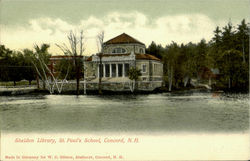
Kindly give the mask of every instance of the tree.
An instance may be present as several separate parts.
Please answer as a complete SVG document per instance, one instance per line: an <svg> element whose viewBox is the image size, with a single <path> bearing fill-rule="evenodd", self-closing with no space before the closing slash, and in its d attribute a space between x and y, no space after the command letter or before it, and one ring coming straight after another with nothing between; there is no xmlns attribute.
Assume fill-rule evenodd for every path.
<svg viewBox="0 0 250 161"><path fill-rule="evenodd" d="M135 68L136 67L131 67L128 71L128 76L131 81L130 84L130 88L131 92L134 92L135 88L136 81L138 80L139 76L141 76L141 71L140 70Z"/></svg>
<svg viewBox="0 0 250 161"><path fill-rule="evenodd" d="M48 52L48 48L51 46L48 44L43 44L39 47L36 43L34 46L35 52L33 52L29 53L34 55L31 55L32 64L33 64L35 68L43 83L43 88L45 89L46 84L50 91L50 93L53 93L53 89L50 84L49 81L48 75L48 71L52 78L54 76L48 67L49 59L51 56Z"/></svg>
<svg viewBox="0 0 250 161"><path fill-rule="evenodd" d="M209 57L210 59L212 65L213 63L213 67L217 67L217 65L218 59L222 52L222 33L221 29L217 26L214 32L214 38L213 36L212 40L209 45L208 52Z"/></svg>
<svg viewBox="0 0 250 161"><path fill-rule="evenodd" d="M24 79L29 80L30 85L32 80L34 79L34 75L31 66L28 65L26 61L23 54L21 52L17 51L12 51L4 47L6 46L2 45L0 47L0 67L1 65L0 72L0 80L3 81L13 81L13 85L16 86L16 82L21 80Z"/></svg>
<svg viewBox="0 0 250 161"><path fill-rule="evenodd" d="M181 44L180 49L180 53L178 57L177 56L178 67L176 68L176 72L175 76L177 88L179 81L185 88L189 80L192 75L191 59L189 59L193 57L191 55L192 51L191 48L187 45L185 45Z"/></svg>
<svg viewBox="0 0 250 161"><path fill-rule="evenodd" d="M74 66L72 60L64 58L64 59L59 60L56 64L54 68L56 69L54 70L59 72L58 73L57 78L60 79L67 79L71 80L76 78L76 71L74 70Z"/></svg>
<svg viewBox="0 0 250 161"><path fill-rule="evenodd" d="M35 59L35 55L33 51L29 49L24 49L23 52L24 58L25 56L25 60L29 65L30 63L33 67L34 72L35 70L37 82L37 86L38 90L40 88L39 83L39 77L42 81L44 86L43 86L45 90L45 78L39 73L40 65L38 63L36 57Z"/></svg>
<svg viewBox="0 0 250 161"><path fill-rule="evenodd" d="M230 22L222 30L220 36L220 41L215 41L217 36L216 32L210 47L209 52L212 57L214 62L214 67L220 68L220 74L222 75L219 81L223 86L227 86L228 89L248 89L249 75L248 71L249 69L249 46L247 45L249 42L249 38L247 35L247 26L245 20L243 19L236 29Z"/></svg>
<svg viewBox="0 0 250 161"><path fill-rule="evenodd" d="M217 26L214 32L214 38L213 36L212 40L216 45L218 48L221 42L221 38L222 40L221 36L221 32L222 32L218 26Z"/></svg>
<svg viewBox="0 0 250 161"><path fill-rule="evenodd" d="M235 36L235 32L233 27L230 21L227 25L227 26L224 27L222 33L222 41L221 45L224 51L227 50L235 49L236 47L237 42L236 44L235 42L236 38Z"/></svg>
<svg viewBox="0 0 250 161"><path fill-rule="evenodd" d="M166 64L167 66L166 71L167 69L168 85L169 89L167 90L171 91L172 89L173 80L175 67L177 66L177 58L180 53L179 47L178 47L177 43L173 42L172 43L172 44L166 47L166 55L165 53L163 60L165 65Z"/></svg>
<svg viewBox="0 0 250 161"><path fill-rule="evenodd" d="M224 52L220 59L220 69L221 73L223 76L224 81L227 81L228 83L228 89L231 89L233 85L234 86L238 86L239 78L239 71L241 71L244 67L241 62L242 62L242 53L234 49L230 50L228 50Z"/></svg>
<svg viewBox="0 0 250 161"><path fill-rule="evenodd" d="M249 42L248 33L248 29L247 25L245 21L245 19L242 20L240 25L238 25L238 31L236 32L237 50L242 51L243 55L243 63L246 63L246 60L248 60L249 54L248 56L249 51L248 40Z"/></svg>
<svg viewBox="0 0 250 161"><path fill-rule="evenodd" d="M12 57L11 59L12 55L13 51L12 51L4 46L5 45L0 45L0 80L3 81L9 81L11 79L9 75L10 71L8 67L10 65L11 61Z"/></svg>
<svg viewBox="0 0 250 161"><path fill-rule="evenodd" d="M47 88L51 94L54 93L54 88L56 85L56 88L60 94L60 89L58 85L57 81L53 73L49 67L48 68L49 60L49 59L51 56L48 52L49 45L47 44L43 44L39 47L38 45L34 45L35 52L31 51L33 50L26 49L23 51L26 56L26 57L33 65L37 73L38 77L42 80L43 84L43 87L45 90L47 85Z"/></svg>
<svg viewBox="0 0 250 161"><path fill-rule="evenodd" d="M79 36L71 31L70 32L67 37L70 45L70 49L66 44L60 45L56 44L61 50L65 55L70 56L73 58L73 62L74 68L76 74L75 79L76 77L76 94L79 95L79 87L82 70L82 64L83 66L82 58L81 58L83 54L84 50L84 41L83 43L84 38L83 31L80 31L80 35Z"/></svg>
<svg viewBox="0 0 250 161"><path fill-rule="evenodd" d="M12 53L11 60L8 65L9 71L9 76L11 81L12 79L14 86L16 86L16 82L21 80L23 79L23 75L22 73L24 72L22 72L24 68L22 67L22 63L23 59L22 58L22 54L19 52L15 52L15 51Z"/></svg>
<svg viewBox="0 0 250 161"><path fill-rule="evenodd" d="M29 55L27 55L24 53L20 54L22 55L22 66L24 66L23 70L22 71L23 78L29 81L29 85L31 85L31 81L34 80L35 80L35 71L33 67L32 68L32 64L29 59Z"/></svg>
<svg viewBox="0 0 250 161"><path fill-rule="evenodd" d="M197 75L197 80L198 82L200 78L199 75L200 74L203 72L204 68L208 67L207 66L207 60L206 62L207 54L207 45L205 40L203 38L197 45L196 47L194 59L195 61L195 67L196 71L195 71Z"/></svg>
<svg viewBox="0 0 250 161"><path fill-rule="evenodd" d="M99 58L99 76L98 89L98 93L101 94L102 94L102 82L103 72L103 68L102 59L103 55L104 39L104 31L100 32L97 36L96 42L97 41L98 54L97 54Z"/></svg>
<svg viewBox="0 0 250 161"><path fill-rule="evenodd" d="M164 48L160 45L156 45L156 44L153 40L152 42L148 47L147 49L146 47L146 53L153 55L159 58L160 59L161 59L164 52Z"/></svg>

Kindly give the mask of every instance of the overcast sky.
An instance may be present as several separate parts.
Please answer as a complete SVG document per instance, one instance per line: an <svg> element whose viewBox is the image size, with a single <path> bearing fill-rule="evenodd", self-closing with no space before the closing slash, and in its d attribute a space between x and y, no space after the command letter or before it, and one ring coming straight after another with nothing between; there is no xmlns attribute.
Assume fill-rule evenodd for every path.
<svg viewBox="0 0 250 161"><path fill-rule="evenodd" d="M85 54L88 55L95 53L97 51L96 44L96 36L100 31L104 30L105 34L105 41L124 32L144 43L148 46L153 41L164 46L172 41L179 43L198 42L203 38L208 41L212 38L215 27L218 26L222 27L226 25L230 19L234 26L239 24L242 19L250 20L250 0L0 0L0 43L6 45L9 49L19 50L26 48L32 49L33 44L49 43L51 45L50 52L54 54L62 54L55 44L61 44L68 41L66 37L70 30L77 31L83 29L85 34Z"/></svg>

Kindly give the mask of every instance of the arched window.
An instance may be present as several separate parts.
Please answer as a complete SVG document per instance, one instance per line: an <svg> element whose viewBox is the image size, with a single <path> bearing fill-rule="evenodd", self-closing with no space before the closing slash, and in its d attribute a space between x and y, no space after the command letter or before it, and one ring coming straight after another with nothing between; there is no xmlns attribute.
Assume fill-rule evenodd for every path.
<svg viewBox="0 0 250 161"><path fill-rule="evenodd" d="M121 48L116 48L112 50L112 53L125 53L127 51L125 49Z"/></svg>
<svg viewBox="0 0 250 161"><path fill-rule="evenodd" d="M141 47L140 49L140 53L144 53L144 51Z"/></svg>

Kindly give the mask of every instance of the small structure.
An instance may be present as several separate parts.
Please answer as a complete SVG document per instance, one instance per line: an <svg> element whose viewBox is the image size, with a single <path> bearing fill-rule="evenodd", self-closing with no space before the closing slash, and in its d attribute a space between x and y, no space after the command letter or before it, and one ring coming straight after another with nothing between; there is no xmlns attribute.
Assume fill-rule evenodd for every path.
<svg viewBox="0 0 250 161"><path fill-rule="evenodd" d="M85 64L85 75L88 83L87 84L88 89L96 89L98 88L96 84L99 82L99 77L102 77L102 83L103 89L119 91L129 90L129 83L128 72L131 67L135 67L141 70L141 74L142 74L137 82L137 88L140 90L153 90L158 87L162 87L163 73L163 64L160 59L152 55L145 53L145 44L128 35L124 33L109 40L103 44L103 53L99 53L91 56L86 59Z"/></svg>
<svg viewBox="0 0 250 161"><path fill-rule="evenodd" d="M75 56L59 55L54 55L56 56L52 56L50 57L48 66L51 71L55 76L59 74L60 71L56 71L55 66L56 68L56 64L60 62L60 61L64 59L69 60L71 60L73 63L73 59L76 58L83 59L83 56Z"/></svg>

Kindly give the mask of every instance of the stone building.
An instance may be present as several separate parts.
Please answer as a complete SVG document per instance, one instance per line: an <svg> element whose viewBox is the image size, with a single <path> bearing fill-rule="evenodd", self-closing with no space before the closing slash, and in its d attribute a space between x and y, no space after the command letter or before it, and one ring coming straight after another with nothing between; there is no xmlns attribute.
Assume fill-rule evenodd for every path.
<svg viewBox="0 0 250 161"><path fill-rule="evenodd" d="M93 55L87 58L85 62L85 77L88 83L88 87L91 88L91 83L93 84L98 83L100 77L102 77L102 83L104 88L115 90L124 90L128 89L126 83L128 84L130 81L128 77L128 71L131 67L135 67L141 70L141 75L137 81L139 90L152 90L162 85L163 73L163 64L160 59L152 55L145 53L145 44L128 35L124 33L111 39L104 43L103 48L103 53L99 54ZM100 64L100 54L101 56L102 66Z"/></svg>

